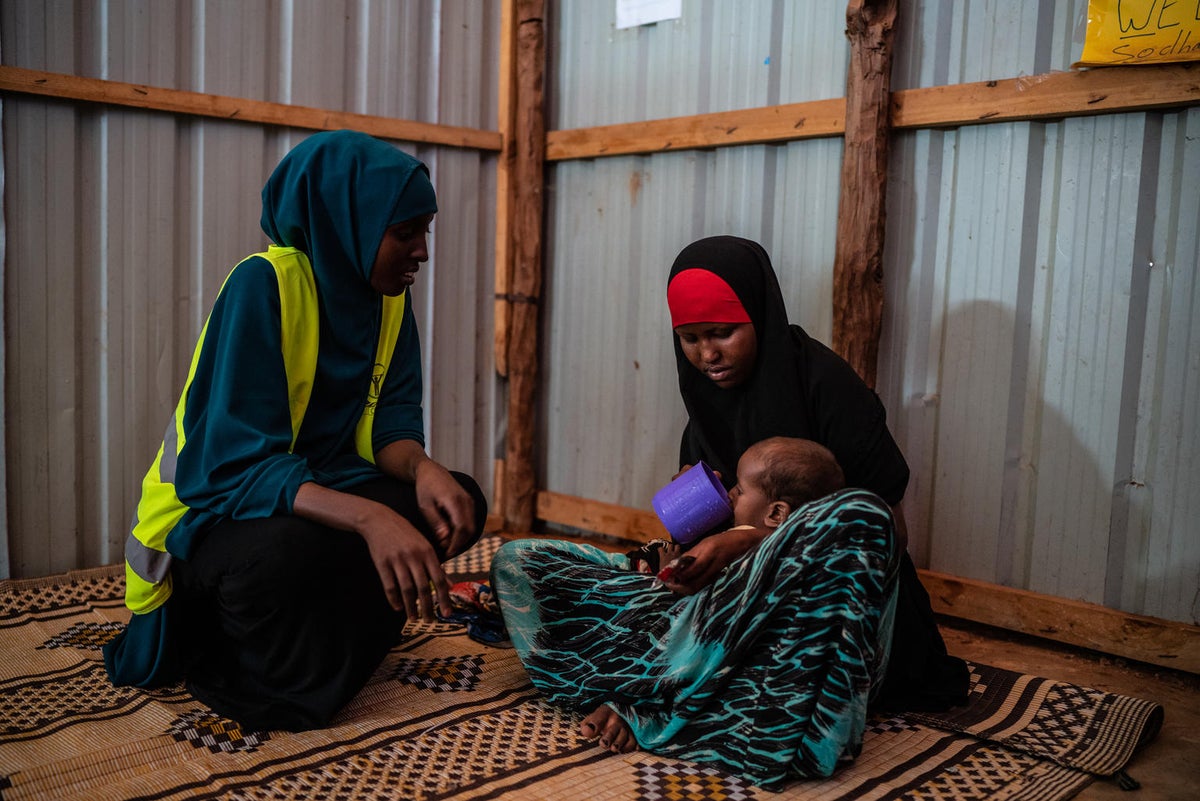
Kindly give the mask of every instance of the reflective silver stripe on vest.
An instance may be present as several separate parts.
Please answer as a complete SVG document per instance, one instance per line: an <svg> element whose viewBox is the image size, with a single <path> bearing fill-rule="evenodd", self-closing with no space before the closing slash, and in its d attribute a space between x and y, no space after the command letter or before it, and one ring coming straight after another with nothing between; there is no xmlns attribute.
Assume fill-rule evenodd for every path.
<svg viewBox="0 0 1200 801"><path fill-rule="evenodd" d="M136 528L138 521L136 514L131 531L126 540L124 556L126 561L132 570L142 579L153 584L161 583L170 572L172 558L169 553L158 551L148 547L139 541L132 533L132 528Z"/></svg>
<svg viewBox="0 0 1200 801"><path fill-rule="evenodd" d="M163 441L163 453L160 463L160 482L174 484L177 465L177 457L178 443L175 418L173 414L164 434Z"/></svg>

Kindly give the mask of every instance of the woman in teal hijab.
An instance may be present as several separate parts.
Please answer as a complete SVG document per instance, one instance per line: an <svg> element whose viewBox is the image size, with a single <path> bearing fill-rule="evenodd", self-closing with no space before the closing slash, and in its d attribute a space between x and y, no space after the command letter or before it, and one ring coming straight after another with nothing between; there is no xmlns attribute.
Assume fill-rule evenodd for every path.
<svg viewBox="0 0 1200 801"><path fill-rule="evenodd" d="M482 530L487 505L474 479L433 462L424 450L420 348L408 291L428 254L427 236L437 205L426 165L384 142L351 130L312 135L286 155L263 188L262 226L274 246L239 263L225 281L201 336L186 385L159 455L148 473L127 548L127 605L135 612L125 632L105 648L105 663L114 683L153 687L185 677L191 692L218 712L248 727L302 729L323 726L365 683L400 635L406 619L450 613L448 585L441 563L472 545Z"/></svg>

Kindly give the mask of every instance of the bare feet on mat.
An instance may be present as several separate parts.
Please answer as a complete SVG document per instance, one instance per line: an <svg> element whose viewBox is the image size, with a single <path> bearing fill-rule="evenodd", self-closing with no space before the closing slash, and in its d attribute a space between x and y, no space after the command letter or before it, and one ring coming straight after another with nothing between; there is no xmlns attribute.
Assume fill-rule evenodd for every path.
<svg viewBox="0 0 1200 801"><path fill-rule="evenodd" d="M599 743L601 747L614 753L627 753L636 749L637 743L631 731L623 719L609 705L601 705L583 720L580 729L581 733L585 738L590 740L599 738Z"/></svg>

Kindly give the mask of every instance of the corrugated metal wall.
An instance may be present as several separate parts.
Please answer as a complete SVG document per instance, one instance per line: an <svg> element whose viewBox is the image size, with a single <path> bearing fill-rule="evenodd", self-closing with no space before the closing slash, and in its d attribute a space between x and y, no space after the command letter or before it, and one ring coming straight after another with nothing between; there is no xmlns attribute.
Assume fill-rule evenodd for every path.
<svg viewBox="0 0 1200 801"><path fill-rule="evenodd" d="M562 162L548 170L545 389L543 485L549 490L647 509L654 491L675 471L684 415L678 394L664 291L667 271L676 253L691 240L710 234L731 233L764 242L773 256L792 316L826 339L832 327L830 303L842 145L840 138L784 144ZM816 2L684 3L682 19L616 31L612 3L554 3L550 24L553 46L549 128L563 129L840 97L844 94L847 56L844 34L844 5Z"/></svg>
<svg viewBox="0 0 1200 801"><path fill-rule="evenodd" d="M886 306L879 389L915 475L905 503L917 562L941 571L1186 622L1200 621L1200 507L1200 327L1191 321L1198 302L1200 110L896 133L889 188ZM553 491L647 509L653 492L674 472L684 414L677 392L663 284L675 252L699 236L728 232L760 240L772 254L793 320L828 342L841 141L816 141L595 160L554 165L549 187L543 484ZM551 128L570 128L843 96L847 53L843 3L763 1L736 4L684 2L682 20L617 32L610 3L554 4ZM1081 50L1086 1L963 2L901 2L893 88L900 89L1036 75L1068 69Z"/></svg>
<svg viewBox="0 0 1200 801"><path fill-rule="evenodd" d="M1200 328L1192 322L1200 291L1196 278L1200 111L1193 110L897 133L889 192L887 294L880 391L915 474L906 505L917 560L934 569L1182 621L1200 618L1200 499ZM29 574L116 560L138 481L215 287L231 262L259 243L256 194L267 171L300 133L11 97L4 98L8 481L14 571ZM550 490L642 508L674 469L683 414L677 391L663 288L673 254L700 235L732 233L757 239L772 253L793 319L828 341L841 142L830 140L558 163L548 170L541 484ZM498 10L469 3L6 3L0 6L0 56L5 64L493 129ZM819 0L685 1L681 20L617 32L612 2L549 3L548 128L561 129L838 97L845 87L844 4ZM418 148L433 165L442 204L432 276L423 275L421 309L432 374L432 448L440 458L489 479L494 436L490 314L495 159L448 148ZM897 89L1024 76L1069 69L1081 46L1086 0L902 2L894 82Z"/></svg>
<svg viewBox="0 0 1200 801"><path fill-rule="evenodd" d="M1200 165L1200 109L1179 112L1112 115L1043 123L1016 123L898 136L889 191L888 321L882 386L906 452L918 468L910 495L909 519L928 533L918 547L932 569L1185 622L1200 621L1200 518L1195 489L1200 483L1200 331L1192 321L1200 290L1197 280ZM1029 76L1067 69L1080 52L1086 2L1068 3L938 3L907 7L897 46L896 88Z"/></svg>
<svg viewBox="0 0 1200 801"><path fill-rule="evenodd" d="M7 94L3 99L6 396L8 547L0 550L13 576L29 576L118 561L140 483L180 389L195 338L221 281L235 262L267 243L258 225L261 186L280 157L310 132ZM500 4L455 0L395 3L312 0L289 2L57 2L6 0L0 7L0 58L5 65L268 101L495 130ZM429 164L440 198L429 260L414 290L425 355L428 445L435 458L476 475L490 497L496 423L492 335L495 154L397 143Z"/></svg>

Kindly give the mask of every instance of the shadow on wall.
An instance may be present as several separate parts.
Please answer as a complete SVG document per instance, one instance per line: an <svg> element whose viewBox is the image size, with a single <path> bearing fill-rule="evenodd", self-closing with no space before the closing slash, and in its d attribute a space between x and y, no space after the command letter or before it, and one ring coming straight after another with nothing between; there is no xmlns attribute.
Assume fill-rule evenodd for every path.
<svg viewBox="0 0 1200 801"><path fill-rule="evenodd" d="M1097 414L1069 420L1060 409L1083 407L1092 385L1087 365L1062 363L1066 357L1051 355L1035 325L1017 319L1013 309L992 301L973 301L958 305L929 333L935 350L928 374L938 389L909 398L905 441L914 476L905 505L912 526L924 531L915 558L932 570L1097 603L1103 603L1113 503L1112 482L1100 468L1096 450L1110 447L1116 432L1087 430L1101 421L1102 402L1090 402Z"/></svg>

